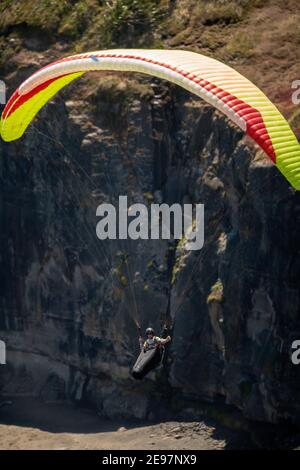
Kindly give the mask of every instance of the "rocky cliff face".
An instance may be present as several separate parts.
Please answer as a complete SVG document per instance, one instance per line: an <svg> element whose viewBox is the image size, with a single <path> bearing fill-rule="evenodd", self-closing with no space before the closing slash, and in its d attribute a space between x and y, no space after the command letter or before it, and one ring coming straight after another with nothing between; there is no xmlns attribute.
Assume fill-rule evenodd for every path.
<svg viewBox="0 0 300 470"><path fill-rule="evenodd" d="M222 401L237 406L249 419L273 422L288 419L300 422L300 366L293 365L290 358L292 340L300 338L299 313L300 244L297 229L300 223L300 200L276 169L243 138L242 134L208 106L183 91L160 82L143 79L137 87L126 79L119 80L108 76L101 86L85 96L70 88L42 112L22 140L11 144L1 143L0 154L1 187L0 332L7 345L8 364L0 368L0 394L37 395L46 400L70 399L89 402L106 416L123 415L140 418L171 415L184 398L186 411L194 414L200 401ZM186 252L183 244L166 241L99 241L96 236L96 207L103 202L117 202L118 195L127 195L130 202L205 203L205 243L202 251ZM136 320L145 328L150 323L158 330L167 318L173 325L173 341L166 354L164 366L140 384L128 374L138 352Z"/></svg>

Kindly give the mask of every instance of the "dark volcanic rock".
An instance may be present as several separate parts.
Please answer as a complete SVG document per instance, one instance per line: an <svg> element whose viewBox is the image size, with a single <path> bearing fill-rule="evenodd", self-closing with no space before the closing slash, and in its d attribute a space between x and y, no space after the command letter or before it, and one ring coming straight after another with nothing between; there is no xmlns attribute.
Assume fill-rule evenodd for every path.
<svg viewBox="0 0 300 470"><path fill-rule="evenodd" d="M79 101L66 101L60 96L42 111L21 141L1 145L0 173L1 181L0 336L7 344L7 365L0 368L0 394L34 394L48 401L66 399L90 401L105 416L124 415L143 419L153 415L153 409L166 414L162 400L174 397L213 401L220 398L238 407L250 419L276 422L284 418L300 421L300 368L290 362L290 348L293 340L300 337L299 314L300 243L298 234L300 210L299 198L279 173L263 156L247 146L240 131L208 106L181 91L154 81L152 98L139 99L138 91L123 109L121 104L109 107L101 96L94 100L96 108L111 114L112 119L102 119ZM99 241L96 237L96 207L102 202L117 202L118 195L127 195L130 202L201 202L205 204L205 244L200 252L186 252L182 241L177 246L167 241ZM137 353L136 319L145 327L150 323L159 330L167 316L173 320L173 341L166 354L164 373L160 370L141 383L134 382L128 373Z"/></svg>

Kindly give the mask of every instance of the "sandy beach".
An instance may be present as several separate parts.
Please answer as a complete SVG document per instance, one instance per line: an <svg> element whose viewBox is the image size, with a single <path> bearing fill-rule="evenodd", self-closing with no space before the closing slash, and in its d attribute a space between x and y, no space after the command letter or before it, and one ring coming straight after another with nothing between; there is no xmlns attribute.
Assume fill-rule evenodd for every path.
<svg viewBox="0 0 300 470"><path fill-rule="evenodd" d="M240 433L223 428L210 421L188 422L171 421L153 424L145 423L135 423L123 421L112 421L101 418L92 410L79 408L69 404L46 404L31 398L18 398L0 408L0 450L16 450L74 450L78 449L91 450L143 449L147 450L194 449L205 450L233 448L246 448L251 445L246 436Z"/></svg>

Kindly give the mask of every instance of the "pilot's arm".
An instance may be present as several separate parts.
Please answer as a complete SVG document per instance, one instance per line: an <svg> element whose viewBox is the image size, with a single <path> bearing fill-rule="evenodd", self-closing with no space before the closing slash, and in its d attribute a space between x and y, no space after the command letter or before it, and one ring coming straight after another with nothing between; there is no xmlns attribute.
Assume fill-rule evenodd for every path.
<svg viewBox="0 0 300 470"><path fill-rule="evenodd" d="M139 342L140 350L142 351L144 347L145 343L143 338L140 336L139 338Z"/></svg>
<svg viewBox="0 0 300 470"><path fill-rule="evenodd" d="M171 337L169 336L165 337L167 338L160 338L160 344L164 345L165 344L166 344L171 341Z"/></svg>

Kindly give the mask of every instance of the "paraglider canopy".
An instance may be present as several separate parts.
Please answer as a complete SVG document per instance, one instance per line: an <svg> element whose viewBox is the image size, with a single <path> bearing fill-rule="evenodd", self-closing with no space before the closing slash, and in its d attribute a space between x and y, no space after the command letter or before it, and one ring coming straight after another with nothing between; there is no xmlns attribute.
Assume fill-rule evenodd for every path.
<svg viewBox="0 0 300 470"><path fill-rule="evenodd" d="M122 49L90 52L63 58L39 70L21 84L9 100L2 114L0 132L3 139L8 142L20 138L37 113L49 99L65 86L88 71L99 70L129 71L143 73L168 80L199 96L223 113L253 139L264 151L295 189L300 190L300 146L288 123L275 106L254 84L230 67L221 62L203 55L184 50L146 50Z"/></svg>

